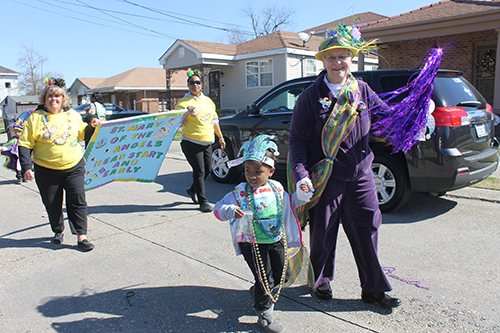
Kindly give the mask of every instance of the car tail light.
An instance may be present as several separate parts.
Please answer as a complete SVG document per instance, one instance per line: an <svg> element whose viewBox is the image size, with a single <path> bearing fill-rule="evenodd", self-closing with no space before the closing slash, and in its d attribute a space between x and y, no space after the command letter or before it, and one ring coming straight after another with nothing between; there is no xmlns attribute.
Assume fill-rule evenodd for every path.
<svg viewBox="0 0 500 333"><path fill-rule="evenodd" d="M491 113L493 114L493 110L491 105L487 103L486 106L486 110Z"/></svg>
<svg viewBox="0 0 500 333"><path fill-rule="evenodd" d="M464 108L458 107L436 107L432 115L435 120L436 126L456 126L469 125L470 121L469 117L467 113Z"/></svg>

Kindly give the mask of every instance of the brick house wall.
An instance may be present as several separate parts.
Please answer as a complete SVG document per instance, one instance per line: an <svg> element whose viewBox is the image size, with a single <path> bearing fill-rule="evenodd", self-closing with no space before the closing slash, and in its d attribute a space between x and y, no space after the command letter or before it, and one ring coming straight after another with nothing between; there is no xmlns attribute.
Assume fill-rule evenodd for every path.
<svg viewBox="0 0 500 333"><path fill-rule="evenodd" d="M379 69L415 68L419 66L424 58L424 54L430 49L436 46L443 48L444 52L440 68L444 69L459 70L463 72L465 78L478 88L483 95L489 95L480 86L475 77L476 67L475 51L477 46L490 44L496 46L498 33L494 30L487 30L478 32L443 36L437 37L417 39L404 41L392 42L380 45L378 52L382 57L379 60Z"/></svg>

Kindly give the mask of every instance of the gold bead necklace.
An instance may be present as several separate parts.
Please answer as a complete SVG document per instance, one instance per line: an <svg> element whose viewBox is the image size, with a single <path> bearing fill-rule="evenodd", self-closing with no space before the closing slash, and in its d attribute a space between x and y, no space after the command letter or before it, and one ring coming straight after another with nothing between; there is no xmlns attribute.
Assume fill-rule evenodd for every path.
<svg viewBox="0 0 500 333"><path fill-rule="evenodd" d="M258 243L252 243L254 263L256 267L256 272L264 292L270 298L273 303L277 302L286 278L286 274L288 267L288 250L285 226L282 212L283 210L282 201L277 188L272 182L269 182L270 185L276 198L278 213L278 217L282 230L282 236L284 248L284 265L277 293L273 296L265 270ZM256 239L254 223L260 222L260 218L258 217L258 213L256 209L255 202L252 192L253 192L252 188L247 182L246 189L246 196L247 206L251 208L253 213L252 221L250 224L251 231L253 235L254 239Z"/></svg>

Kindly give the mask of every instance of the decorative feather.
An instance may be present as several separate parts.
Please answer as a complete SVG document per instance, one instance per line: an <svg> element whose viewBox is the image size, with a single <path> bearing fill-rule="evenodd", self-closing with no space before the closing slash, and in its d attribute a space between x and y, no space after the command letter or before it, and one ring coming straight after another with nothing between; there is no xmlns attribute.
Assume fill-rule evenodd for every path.
<svg viewBox="0 0 500 333"><path fill-rule="evenodd" d="M425 128L431 104L434 87L433 83L440 65L443 52L441 48L436 48L431 50L424 66L416 78L405 86L393 91L379 95L388 105L380 104L370 109L371 110L375 120L372 125L374 132L377 136L383 137L392 144L394 153L401 151L406 153L421 136L421 132ZM408 96L399 103L390 105L390 101L403 93L408 93Z"/></svg>

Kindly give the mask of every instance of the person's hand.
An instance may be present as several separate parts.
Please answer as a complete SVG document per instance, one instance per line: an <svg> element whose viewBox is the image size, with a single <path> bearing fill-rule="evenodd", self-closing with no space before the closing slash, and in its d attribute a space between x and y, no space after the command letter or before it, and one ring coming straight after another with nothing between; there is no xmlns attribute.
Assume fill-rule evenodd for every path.
<svg viewBox="0 0 500 333"><path fill-rule="evenodd" d="M221 149L222 150L224 150L226 146L226 143L224 138L220 138L219 141Z"/></svg>
<svg viewBox="0 0 500 333"><path fill-rule="evenodd" d="M313 188L311 180L307 177L305 177L297 182L296 186L297 190L297 197L300 201L309 202L312 196L313 196L314 188Z"/></svg>
<svg viewBox="0 0 500 333"><path fill-rule="evenodd" d="M98 118L94 118L90 121L92 122L90 123L93 128L94 126L94 128L101 124L102 121Z"/></svg>
<svg viewBox="0 0 500 333"><path fill-rule="evenodd" d="M238 207L235 211L235 218L238 219L242 218L245 214L244 213L241 209L241 208Z"/></svg>
<svg viewBox="0 0 500 333"><path fill-rule="evenodd" d="M198 115L201 111L201 109L197 108L196 108L193 106L188 106L187 108L191 115L192 116L194 117Z"/></svg>
<svg viewBox="0 0 500 333"><path fill-rule="evenodd" d="M306 193L310 192L309 191L309 186L308 188L307 184L303 183L301 184L300 184L299 188Z"/></svg>
<svg viewBox="0 0 500 333"><path fill-rule="evenodd" d="M24 178L29 181L33 181L34 179L34 174L32 170L27 170L24 174Z"/></svg>

